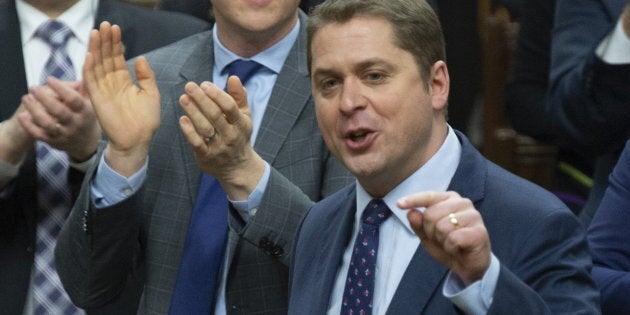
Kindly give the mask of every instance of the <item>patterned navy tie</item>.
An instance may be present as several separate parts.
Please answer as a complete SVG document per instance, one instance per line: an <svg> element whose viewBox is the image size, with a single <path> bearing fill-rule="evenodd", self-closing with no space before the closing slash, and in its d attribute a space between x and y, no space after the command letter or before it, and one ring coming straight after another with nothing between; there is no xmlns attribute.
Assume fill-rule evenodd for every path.
<svg viewBox="0 0 630 315"><path fill-rule="evenodd" d="M173 294L169 314L212 314L214 310L216 291L221 279L221 267L223 260L228 229L227 222L228 201L226 194L216 179L211 175L202 173L196 201L191 216L186 241L184 246L182 259L175 288ZM255 61L236 60L230 64L225 69L229 75L238 75L243 85L263 66Z"/></svg>
<svg viewBox="0 0 630 315"><path fill-rule="evenodd" d="M36 153L39 217L36 235L36 248L34 260L35 267L32 280L33 294L35 301L33 308L33 314L82 314L83 312L74 306L62 286L56 271L54 260L54 248L56 244L58 235L72 205L71 194L68 184L68 173L69 167L66 153L52 148L43 142L36 142ZM35 32L35 36L40 38L49 44L51 48L51 54L42 73L41 82L45 84L45 79L51 75L62 80L75 80L75 73L72 63L66 52L66 42L72 35L71 30L61 22L50 20L41 25Z"/></svg>
<svg viewBox="0 0 630 315"><path fill-rule="evenodd" d="M372 314L375 282L376 265L379 242L379 228L382 223L391 216L392 213L386 204L380 199L373 199L366 207L362 216L362 222L357 236L355 241L347 276L342 302L340 315L368 315Z"/></svg>

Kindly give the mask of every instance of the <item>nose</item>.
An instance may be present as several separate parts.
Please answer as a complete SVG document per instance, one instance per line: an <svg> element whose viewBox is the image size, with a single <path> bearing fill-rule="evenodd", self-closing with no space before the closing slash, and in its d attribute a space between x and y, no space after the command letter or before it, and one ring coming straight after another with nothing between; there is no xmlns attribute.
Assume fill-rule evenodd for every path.
<svg viewBox="0 0 630 315"><path fill-rule="evenodd" d="M354 112L365 107L366 105L366 99L362 87L360 80L346 79L343 85L343 89L341 95L341 102L340 111L346 115L350 115Z"/></svg>

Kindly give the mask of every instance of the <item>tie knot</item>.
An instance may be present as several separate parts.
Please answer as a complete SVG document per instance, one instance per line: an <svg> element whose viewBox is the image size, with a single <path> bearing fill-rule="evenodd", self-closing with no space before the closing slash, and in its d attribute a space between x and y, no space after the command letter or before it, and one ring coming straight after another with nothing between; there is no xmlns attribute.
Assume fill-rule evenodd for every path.
<svg viewBox="0 0 630 315"><path fill-rule="evenodd" d="M362 220L363 224L373 225L374 226L378 226L391 216L392 212L391 211L382 199L372 199L366 207L362 216Z"/></svg>
<svg viewBox="0 0 630 315"><path fill-rule="evenodd" d="M261 64L255 61L251 60L245 60L239 59L234 61L225 67L223 73L228 73L228 76L235 75L240 79L243 86L262 66Z"/></svg>
<svg viewBox="0 0 630 315"><path fill-rule="evenodd" d="M55 20L48 20L39 27L34 35L44 40L54 48L60 47L66 43L69 38L73 35L69 27L63 23Z"/></svg>

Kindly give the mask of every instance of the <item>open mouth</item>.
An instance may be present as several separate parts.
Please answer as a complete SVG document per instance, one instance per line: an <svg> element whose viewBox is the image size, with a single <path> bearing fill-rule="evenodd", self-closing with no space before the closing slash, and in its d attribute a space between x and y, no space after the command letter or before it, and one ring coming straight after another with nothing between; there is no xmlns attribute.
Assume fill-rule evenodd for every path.
<svg viewBox="0 0 630 315"><path fill-rule="evenodd" d="M349 139L353 142L357 142L358 143L363 142L366 138L368 134L368 131L356 131L358 132L353 132L349 135Z"/></svg>

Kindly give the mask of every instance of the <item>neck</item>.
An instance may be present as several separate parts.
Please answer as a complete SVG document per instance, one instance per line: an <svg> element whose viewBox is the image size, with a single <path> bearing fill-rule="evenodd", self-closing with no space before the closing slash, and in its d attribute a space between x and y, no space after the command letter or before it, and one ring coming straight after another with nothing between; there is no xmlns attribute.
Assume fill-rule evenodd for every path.
<svg viewBox="0 0 630 315"><path fill-rule="evenodd" d="M217 30L217 34L222 44L229 50L237 55L245 58L249 58L267 49L282 40L293 28L298 19L296 14L295 20L290 26L286 26L283 28L275 28L262 31L250 31L240 28L232 28L226 23L220 23L217 19L216 24L221 25Z"/></svg>
<svg viewBox="0 0 630 315"><path fill-rule="evenodd" d="M31 5L52 19L56 18L75 4L80 0L23 0L27 3Z"/></svg>

